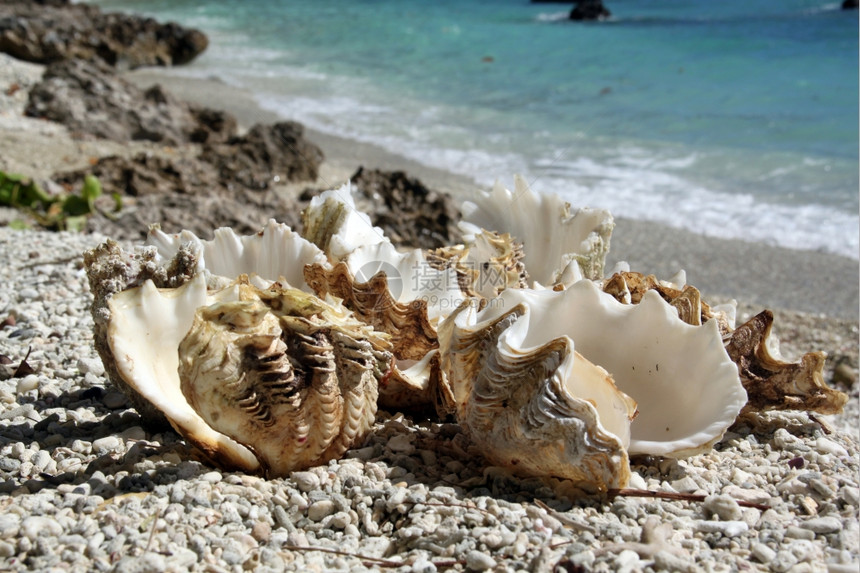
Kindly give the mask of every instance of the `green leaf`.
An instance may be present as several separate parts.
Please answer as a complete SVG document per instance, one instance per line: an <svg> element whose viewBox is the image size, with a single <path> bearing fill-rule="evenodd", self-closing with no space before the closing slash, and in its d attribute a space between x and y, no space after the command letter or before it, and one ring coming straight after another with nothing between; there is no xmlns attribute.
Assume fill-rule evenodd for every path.
<svg viewBox="0 0 860 573"><path fill-rule="evenodd" d="M83 186L81 192L81 196L90 203L100 196L102 195L102 188L99 180L95 176L87 174L85 177Z"/></svg>
<svg viewBox="0 0 860 573"><path fill-rule="evenodd" d="M66 216L69 217L81 216L86 215L92 212L92 208L91 202L80 196L74 195L70 195L63 201L60 217Z"/></svg>

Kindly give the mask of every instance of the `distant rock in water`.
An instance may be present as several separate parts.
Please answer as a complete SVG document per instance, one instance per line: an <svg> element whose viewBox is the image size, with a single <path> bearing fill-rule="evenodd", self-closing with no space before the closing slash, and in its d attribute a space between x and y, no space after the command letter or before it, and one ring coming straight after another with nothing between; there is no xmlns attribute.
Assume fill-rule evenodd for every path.
<svg viewBox="0 0 860 573"><path fill-rule="evenodd" d="M601 0L579 0L570 13L570 19L579 21L602 20L609 18L611 15L610 11L604 6Z"/></svg>
<svg viewBox="0 0 860 573"><path fill-rule="evenodd" d="M157 85L144 91L114 74L112 69L103 63L69 59L48 66L42 80L31 89L25 113L30 116L47 119L67 126L74 135L96 137L122 142L132 140L154 141L167 145L176 145L189 142L208 143L223 141L235 135L237 127L235 118L225 112L202 108L178 100Z"/></svg>
<svg viewBox="0 0 860 573"><path fill-rule="evenodd" d="M208 37L199 30L185 28L175 23L162 24L150 18L116 13L103 13L99 7L85 4L72 4L65 0L0 0L0 51L22 60L43 64L72 59L98 61L122 69L131 69L143 66L167 66L188 63L208 47Z"/></svg>
<svg viewBox="0 0 860 573"><path fill-rule="evenodd" d="M841 6L843 10L853 9L857 9L858 7L858 0L844 0Z"/></svg>

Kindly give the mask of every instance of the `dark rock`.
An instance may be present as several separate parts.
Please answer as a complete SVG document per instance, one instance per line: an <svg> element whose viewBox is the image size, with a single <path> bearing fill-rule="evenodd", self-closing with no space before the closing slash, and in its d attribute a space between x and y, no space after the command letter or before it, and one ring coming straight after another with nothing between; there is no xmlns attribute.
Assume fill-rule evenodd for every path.
<svg viewBox="0 0 860 573"><path fill-rule="evenodd" d="M56 63L48 66L42 80L31 89L25 113L30 116L48 119L66 125L75 135L100 137L117 141L140 140L154 141L167 145L175 145L186 142L204 142L223 141L236 134L236 120L226 112L204 109L177 100L157 85L144 91L112 73L111 69L102 63L71 60Z"/></svg>
<svg viewBox="0 0 860 573"><path fill-rule="evenodd" d="M197 159L180 159L155 156L143 153L131 158L114 156L103 158L91 168L54 175L56 180L71 189L79 188L85 175L90 173L98 177L106 194L95 203L101 212L88 219L87 231L99 232L118 240L139 240L145 237L150 225L158 223L165 232L172 233L187 229L206 239L212 238L214 229L227 226L242 234L256 233L271 217L295 227L300 223L300 210L295 201L283 198L273 191L262 191L239 188L229 189L219 181L210 165ZM113 206L111 196L114 192L122 196L122 209L116 213L111 213Z"/></svg>
<svg viewBox="0 0 860 573"><path fill-rule="evenodd" d="M58 1L0 1L0 50L22 60L45 64L71 59L96 60L123 69L157 65L166 66L187 63L207 48L208 38L198 30L185 28L175 23L161 24L150 18L116 13L104 13L96 6Z"/></svg>
<svg viewBox="0 0 860 573"><path fill-rule="evenodd" d="M373 225L382 228L386 235L397 247L431 249L463 242L457 226L461 216L456 202L447 194L430 190L417 179L410 177L402 171L389 172L377 170L368 170L360 166L351 178L357 208L368 214ZM306 190L300 197L300 201L306 201L323 190Z"/></svg>
<svg viewBox="0 0 860 573"><path fill-rule="evenodd" d="M286 121L270 125L256 124L246 135L234 137L225 142L205 145L200 158L214 167L220 181L228 186L237 185L250 189L267 190L272 184L316 179L323 159L323 152L319 147L304 138L302 124Z"/></svg>
<svg viewBox="0 0 860 573"><path fill-rule="evenodd" d="M841 6L843 10L853 9L857 9L858 7L858 0L844 0Z"/></svg>
<svg viewBox="0 0 860 573"><path fill-rule="evenodd" d="M79 188L86 174L91 174L98 178L105 193L109 194L116 193L126 197L138 197L171 195L224 194L210 166L195 159L169 158L146 153L141 153L131 158L112 156L102 158L90 168L55 175L53 180L70 189Z"/></svg>
<svg viewBox="0 0 860 573"><path fill-rule="evenodd" d="M269 219L275 219L297 229L300 221L300 211L294 202L278 197L273 191L259 192L241 190L228 197L220 194L204 195L193 195L169 193L161 195L148 195L126 203L116 217L110 218L99 215L89 218L87 228L89 232L99 232L117 240L141 240L145 237L150 225L157 223L166 233L176 233L182 230L190 230L203 239L212 239L214 230L220 227L230 227L239 234L253 234L259 231Z"/></svg>
<svg viewBox="0 0 860 573"><path fill-rule="evenodd" d="M602 0L579 0L570 13L570 19L579 21L598 20L608 19L611 15L610 11L603 5Z"/></svg>
<svg viewBox="0 0 860 573"><path fill-rule="evenodd" d="M54 180L70 189L79 189L86 174L93 174L98 178L105 194L96 204L103 213L89 218L87 230L100 232L116 239L138 240L144 237L150 225L156 223L169 233L187 229L204 238L211 238L214 229L227 226L242 234L256 233L271 217L296 229L300 228L300 208L294 200L284 198L267 185L274 179L273 166L264 162L252 163L248 148L253 149L246 140L239 139L236 145L225 144L209 149L205 157L168 157L142 153L130 158L115 156L103 158L90 168L55 175ZM122 210L110 215L113 206L111 196L114 192L122 197ZM229 168L237 156L241 159L244 170L237 173ZM297 146L314 146L302 140ZM300 170L297 166L291 166L292 173ZM258 131L267 131L261 125Z"/></svg>

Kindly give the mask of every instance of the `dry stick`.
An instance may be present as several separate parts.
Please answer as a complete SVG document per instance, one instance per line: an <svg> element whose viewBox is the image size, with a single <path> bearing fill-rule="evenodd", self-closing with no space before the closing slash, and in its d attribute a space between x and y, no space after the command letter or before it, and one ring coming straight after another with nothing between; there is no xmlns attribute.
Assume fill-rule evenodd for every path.
<svg viewBox="0 0 860 573"><path fill-rule="evenodd" d="M82 254L78 254L62 258L49 260L45 261L35 261L23 264L19 266L19 269L30 268L46 265L60 265L68 263L82 258Z"/></svg>
<svg viewBox="0 0 860 573"><path fill-rule="evenodd" d="M155 533L158 527L158 522L163 508L159 508L156 512L153 520L152 527L144 553L150 552L153 541Z"/></svg>
<svg viewBox="0 0 860 573"><path fill-rule="evenodd" d="M832 430L828 424L822 420L818 418L811 412L807 412L808 418L813 422L817 424L826 435L830 435L832 432Z"/></svg>
<svg viewBox="0 0 860 573"><path fill-rule="evenodd" d="M348 557L353 557L363 561L364 566L370 563L383 567L400 567L409 563L403 560L395 561L328 548L308 546L282 545L282 549L294 551L316 551ZM458 564L465 564L465 561L459 560L451 561L436 561L432 562L435 567L452 567Z"/></svg>
<svg viewBox="0 0 860 573"><path fill-rule="evenodd" d="M564 525L576 531L587 531L591 533L595 533L595 529L589 525L581 523L554 509L538 499L535 499L534 502L538 507L544 509L548 514L557 519Z"/></svg>
<svg viewBox="0 0 860 573"><path fill-rule="evenodd" d="M699 494L690 494L670 492L665 492L626 488L619 489L611 489L607 491L608 495L613 498L617 496L628 497L644 497L685 501L704 501L707 496ZM741 500L734 500L741 506L754 508L764 511L771 508L767 505Z"/></svg>

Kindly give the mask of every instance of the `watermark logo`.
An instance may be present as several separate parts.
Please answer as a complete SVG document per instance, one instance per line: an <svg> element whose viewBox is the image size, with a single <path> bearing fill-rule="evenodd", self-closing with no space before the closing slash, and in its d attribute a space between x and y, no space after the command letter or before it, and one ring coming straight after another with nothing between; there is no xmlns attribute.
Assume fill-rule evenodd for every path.
<svg viewBox="0 0 860 573"><path fill-rule="evenodd" d="M370 283L380 272L385 275L390 296L373 291L375 284L362 293L363 303L366 308L371 308L375 311L382 311L398 302L406 289L416 294L415 299L401 302L413 305L423 303L430 307L440 307L450 311L460 305L467 297L463 291L462 280L471 285L469 289L485 300L477 304L482 307L500 291L506 287L507 277L504 269L501 265L487 263L476 265L461 261L459 272L437 269L425 264L416 264L410 270L407 277L403 276L398 268L386 261L371 261L362 265L355 274L355 283L360 284Z"/></svg>
<svg viewBox="0 0 860 573"><path fill-rule="evenodd" d="M377 294L375 300L371 306L374 310L379 311L385 310L398 300L403 292L404 282L403 278L397 268L389 263L384 261L370 261L359 268L355 275L355 279L356 283L369 283L373 277L381 272L386 276L388 289L391 298Z"/></svg>

